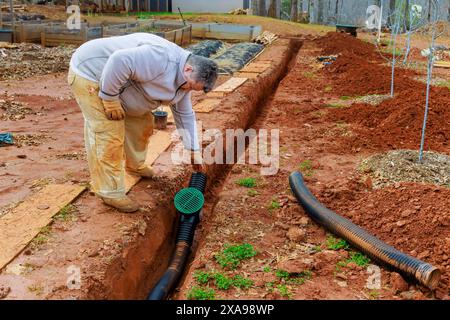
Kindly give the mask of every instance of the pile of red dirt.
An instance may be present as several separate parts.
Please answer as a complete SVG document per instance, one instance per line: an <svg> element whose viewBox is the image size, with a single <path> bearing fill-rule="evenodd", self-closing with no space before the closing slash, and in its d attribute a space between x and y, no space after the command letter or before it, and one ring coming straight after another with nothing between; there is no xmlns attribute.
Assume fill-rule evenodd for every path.
<svg viewBox="0 0 450 320"><path fill-rule="evenodd" d="M323 37L317 40L316 43L322 50L322 54L326 55L347 54L360 57L365 59L370 60L381 62L381 57L376 50L374 45L360 40L350 35L343 33L330 32Z"/></svg>
<svg viewBox="0 0 450 320"><path fill-rule="evenodd" d="M326 188L322 193L324 202L332 209L350 219L387 243L412 256L432 264L440 269L442 273L441 281L436 292L436 297L440 299L450 298L450 211L450 188L408 183L404 183L396 186L367 192L348 193L348 191L343 193L329 191L334 187Z"/></svg>
<svg viewBox="0 0 450 320"><path fill-rule="evenodd" d="M386 100L376 106L359 103L354 104L347 108L330 111L327 116L330 121L344 122L352 124L351 130L353 134L346 137L342 140L344 144L357 148L384 150L396 149L400 148L417 149L420 142L425 106L425 89L416 87L404 91L394 98ZM446 153L450 151L449 145L450 137L450 127L449 123L450 115L449 103L450 99L450 93L446 88L432 87L430 95L430 104L426 132L426 149Z"/></svg>
<svg viewBox="0 0 450 320"><path fill-rule="evenodd" d="M391 87L391 67L382 64L389 62L388 58L384 59L381 54L373 44L367 43L348 35L339 33L330 33L317 41L317 45L322 49L322 54L338 54L337 60L323 69L328 79L334 82L333 89L334 93L350 95L385 94L390 93ZM399 92L408 88L415 83L410 78L416 75L414 71L396 67L395 72L395 92ZM424 84L418 84L423 88Z"/></svg>

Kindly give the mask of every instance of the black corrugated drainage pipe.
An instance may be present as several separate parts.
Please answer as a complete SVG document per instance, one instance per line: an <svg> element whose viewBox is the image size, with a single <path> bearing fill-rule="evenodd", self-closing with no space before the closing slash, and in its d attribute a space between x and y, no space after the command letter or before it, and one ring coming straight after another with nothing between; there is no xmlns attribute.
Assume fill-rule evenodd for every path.
<svg viewBox="0 0 450 320"><path fill-rule="evenodd" d="M436 288L439 282L441 274L440 270L429 264L407 255L388 245L367 232L347 219L324 207L312 194L305 185L302 175L298 172L293 172L289 178L290 186L295 196L306 212L313 220L323 226L331 232L344 239L357 248L374 259L386 264L400 273L410 278L414 278L421 284L431 289Z"/></svg>
<svg viewBox="0 0 450 320"><path fill-rule="evenodd" d="M183 271L190 252L196 227L199 221L204 201L203 196L206 186L207 178L205 174L198 172L192 174L189 184L189 188L184 189L177 193L175 197L175 204L179 217L179 225L175 248L169 267L149 294L146 300L162 300L166 298L176 285ZM188 211L192 209L195 211Z"/></svg>

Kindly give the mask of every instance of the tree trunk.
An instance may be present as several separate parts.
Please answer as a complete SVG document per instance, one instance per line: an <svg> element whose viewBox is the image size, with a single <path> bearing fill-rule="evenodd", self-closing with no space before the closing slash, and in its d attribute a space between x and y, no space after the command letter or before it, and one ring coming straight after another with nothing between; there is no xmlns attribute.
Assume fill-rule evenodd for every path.
<svg viewBox="0 0 450 320"><path fill-rule="evenodd" d="M291 0L291 21L297 22L298 20L298 0Z"/></svg>
<svg viewBox="0 0 450 320"><path fill-rule="evenodd" d="M394 16L396 5L396 0L390 0L389 7L389 25L392 27L394 25L395 21L395 14Z"/></svg>
<svg viewBox="0 0 450 320"><path fill-rule="evenodd" d="M317 18L318 20L318 24L322 24L324 21L324 1L320 1L320 0L318 2L318 14Z"/></svg>
<svg viewBox="0 0 450 320"><path fill-rule="evenodd" d="M270 3L270 5L268 11L268 16L273 18L277 18L276 11L276 0L271 0Z"/></svg>

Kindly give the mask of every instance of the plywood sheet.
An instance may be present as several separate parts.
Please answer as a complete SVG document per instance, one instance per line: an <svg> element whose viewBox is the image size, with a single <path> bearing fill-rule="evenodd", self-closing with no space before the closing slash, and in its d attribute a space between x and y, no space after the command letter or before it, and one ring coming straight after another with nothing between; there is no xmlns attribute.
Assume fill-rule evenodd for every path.
<svg viewBox="0 0 450 320"><path fill-rule="evenodd" d="M0 218L0 270L19 254L41 230L51 222L53 216L59 212L64 207L69 204L79 195L85 190L84 186L64 184L51 184L44 187L43 189L29 197L9 213Z"/></svg>
<svg viewBox="0 0 450 320"><path fill-rule="evenodd" d="M259 73L251 72L239 72L234 74L238 77L241 77L251 79L256 79L259 75Z"/></svg>
<svg viewBox="0 0 450 320"><path fill-rule="evenodd" d="M150 166L154 163L161 153L162 153L170 146L171 142L170 136L170 132L159 130L155 130L153 135L150 137L149 142L147 155L145 163ZM142 178L140 176L136 176L126 173L125 176L125 183L126 193Z"/></svg>
<svg viewBox="0 0 450 320"><path fill-rule="evenodd" d="M271 65L272 64L264 63L260 63L254 62L256 63L252 63L241 69L240 72L258 73L262 73L266 71Z"/></svg>
<svg viewBox="0 0 450 320"><path fill-rule="evenodd" d="M219 99L206 99L198 103L194 106L194 109L196 112L205 113L211 112L213 110L221 103L221 100Z"/></svg>
<svg viewBox="0 0 450 320"><path fill-rule="evenodd" d="M247 78L243 78L233 77L212 91L213 92L222 92L229 93L234 91L248 80Z"/></svg>

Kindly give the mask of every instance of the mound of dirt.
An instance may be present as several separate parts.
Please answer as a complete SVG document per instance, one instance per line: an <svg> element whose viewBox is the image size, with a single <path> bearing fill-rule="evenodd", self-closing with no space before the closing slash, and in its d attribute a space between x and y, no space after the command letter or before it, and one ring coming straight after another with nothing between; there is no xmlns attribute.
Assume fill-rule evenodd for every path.
<svg viewBox="0 0 450 320"><path fill-rule="evenodd" d="M370 192L355 193L351 198L346 199L334 193L325 200L329 207L348 218L389 244L410 255L439 267L443 275L439 286L436 292L436 297L440 299L449 298L450 272L450 192L449 188L409 183L405 183L392 187L374 190ZM336 197L341 199L336 201Z"/></svg>
<svg viewBox="0 0 450 320"><path fill-rule="evenodd" d="M415 149L419 147L425 107L425 92L415 87L401 92L392 99L386 100L376 106L366 104L356 103L347 108L336 110L330 110L327 116L329 120L345 122L352 124L351 129L355 134L346 138L343 142L353 148L365 148L382 150L401 149ZM445 88L432 87L431 96L426 132L425 149L449 153L450 127L449 123L450 115L450 110L447 105L450 100L450 92Z"/></svg>
<svg viewBox="0 0 450 320"><path fill-rule="evenodd" d="M325 36L321 38L316 41L317 45L322 48L322 54L326 55L341 54L350 54L358 57L381 62L381 58L378 52L375 51L375 47L371 44L360 40L350 35L344 33L328 32Z"/></svg>
<svg viewBox="0 0 450 320"><path fill-rule="evenodd" d="M425 152L422 163L419 162L419 152L411 150L395 150L382 154L377 154L363 161L362 165L364 172L370 172L373 177L372 182L374 187L380 187L395 183L404 182L411 182L426 183L446 186L450 186L450 156L432 152Z"/></svg>

